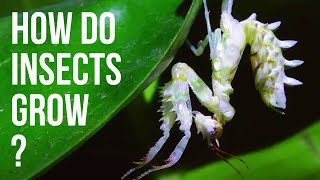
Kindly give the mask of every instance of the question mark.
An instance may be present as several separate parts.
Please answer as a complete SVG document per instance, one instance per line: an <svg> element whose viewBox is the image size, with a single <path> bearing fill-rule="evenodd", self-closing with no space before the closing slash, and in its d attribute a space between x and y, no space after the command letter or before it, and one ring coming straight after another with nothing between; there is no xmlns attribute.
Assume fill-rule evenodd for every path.
<svg viewBox="0 0 320 180"><path fill-rule="evenodd" d="M17 141L20 140L21 144L20 143L20 148L18 150L16 154L16 167L21 167L21 155L25 149L26 147L26 139L23 135L19 134L18 134L14 136L13 136L11 141L11 145L14 146L18 145L17 144Z"/></svg>

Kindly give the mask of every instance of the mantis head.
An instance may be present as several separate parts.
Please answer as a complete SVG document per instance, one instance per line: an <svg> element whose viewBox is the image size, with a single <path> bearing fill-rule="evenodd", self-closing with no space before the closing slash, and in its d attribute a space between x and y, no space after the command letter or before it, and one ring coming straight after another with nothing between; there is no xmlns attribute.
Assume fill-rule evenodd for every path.
<svg viewBox="0 0 320 180"><path fill-rule="evenodd" d="M219 147L219 143L218 140L221 136L223 131L223 127L221 123L218 121L214 119L214 117L209 116L205 116L199 112L198 111L194 111L194 117L195 123L199 134L201 132L203 136L203 138L206 138L210 144L213 140L216 141L216 142Z"/></svg>

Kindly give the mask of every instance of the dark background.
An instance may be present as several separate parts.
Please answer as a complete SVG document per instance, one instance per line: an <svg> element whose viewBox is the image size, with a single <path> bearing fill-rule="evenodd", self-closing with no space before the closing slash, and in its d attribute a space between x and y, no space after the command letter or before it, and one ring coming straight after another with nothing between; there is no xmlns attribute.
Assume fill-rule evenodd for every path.
<svg viewBox="0 0 320 180"><path fill-rule="evenodd" d="M291 39L298 40L298 44L292 48L284 52L284 57L288 59L301 59L306 62L300 67L286 71L287 75L303 82L304 86L294 87L286 87L287 105L286 114L282 115L266 107L263 103L254 86L253 76L249 59L249 46L245 50L233 83L234 93L231 97L231 103L236 110L236 114L232 121L226 124L224 128L224 133L220 141L223 149L234 154L238 155L264 148L283 140L314 122L320 118L319 101L319 69L320 18L318 1L310 0L235 0L233 11L233 16L239 20L245 20L253 11L257 13L260 22L270 23L281 19L282 23L276 34L279 39ZM147 152L163 134L159 129L161 113L156 113L160 106L159 97L155 97L152 104L145 104L141 96L138 96L95 135L69 156L41 175L38 179L57 179L70 177L80 179L92 178L99 179L119 179L129 169L133 167L132 161L137 161L144 156ZM207 146L201 135L196 135L196 126L192 125L192 136L186 149L180 161L170 169L159 172L145 178L150 179L162 173L166 173L171 171L191 169L218 160L218 159ZM211 68L208 47L202 56L196 58L185 44L183 45L174 60L161 77L160 84L161 86L170 80L171 66L178 62L185 62L194 69L207 84L211 87ZM178 124L172 130L170 139L154 162L156 164L162 164L174 148L176 144L183 135L178 129ZM206 35L206 29L202 8L189 35L190 40L195 44ZM211 12L211 19L213 28L218 27L221 1L209 1L209 8ZM28 10L21 0L13 6L8 6L8 11L0 12L2 16L9 15L11 11L17 11ZM210 114L200 104L192 94L192 108ZM187 1L186 6L181 8L182 15L187 9L191 1ZM41 0L38 6L42 5Z"/></svg>

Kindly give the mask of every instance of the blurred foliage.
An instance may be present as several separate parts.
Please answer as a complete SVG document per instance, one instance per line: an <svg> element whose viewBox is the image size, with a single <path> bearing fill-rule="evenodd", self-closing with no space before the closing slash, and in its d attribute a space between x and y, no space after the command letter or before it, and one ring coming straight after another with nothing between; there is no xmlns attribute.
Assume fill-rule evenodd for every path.
<svg viewBox="0 0 320 180"><path fill-rule="evenodd" d="M246 180L268 180L272 179L291 180L300 180L305 179L312 180L316 180L320 179L320 121L291 137L275 145L269 147L262 150L239 156L248 164L249 168L247 171L243 166L241 169L242 173L245 177ZM158 180L186 180L209 179L223 179L234 180L241 179L238 173L223 161L220 161L215 163L210 164L187 171L175 172L171 174L160 176ZM232 159L228 160L239 168L242 165L238 160Z"/></svg>
<svg viewBox="0 0 320 180"><path fill-rule="evenodd" d="M158 89L159 82L159 78L158 78L152 82L149 86L149 87L144 90L143 93L143 97L146 103L149 104L150 104L155 96L155 95L157 92L159 88Z"/></svg>

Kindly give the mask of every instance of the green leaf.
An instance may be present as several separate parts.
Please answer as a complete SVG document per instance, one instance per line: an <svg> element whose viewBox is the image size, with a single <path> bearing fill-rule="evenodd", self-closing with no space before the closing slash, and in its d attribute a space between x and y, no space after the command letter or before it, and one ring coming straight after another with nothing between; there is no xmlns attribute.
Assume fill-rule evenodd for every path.
<svg viewBox="0 0 320 180"><path fill-rule="evenodd" d="M246 180L257 180L255 179L264 180L276 179L279 180L292 180L309 179L311 180L320 179L320 122L318 122L292 137L280 143L262 150L244 155L239 157L242 159L248 164L249 168L247 173L244 168L241 168ZM173 180L177 180L184 179L182 180L205 179L211 178L218 179L241 179L240 175L223 161L219 161L190 171L170 174L157 179ZM236 160L230 159L230 162L238 167L242 165Z"/></svg>
<svg viewBox="0 0 320 180"><path fill-rule="evenodd" d="M1 82L0 87L1 91L0 100L0 153L0 179L27 179L36 175L69 153L91 136L110 120L128 101L150 84L170 63L178 49L184 41L195 17L201 5L201 0L194 0L186 17L177 14L178 10L184 0L163 0L159 1L149 0L141 0L137 1L123 0L111 1L107 0L59 4L42 9L42 11L65 12L73 11L71 43L67 45L51 45L49 39L44 45L37 45L30 43L26 45L11 45L11 17L0 19L0 72ZM120 54L122 62L113 64L121 71L122 79L120 84L115 86L109 85L105 80L105 75L112 74L105 62L101 60L101 85L93 85L94 66L93 60L89 59L89 65L80 65L79 72L87 72L89 76L89 83L80 87L72 82L70 86L60 86L55 83L49 86L39 85L31 85L27 77L27 85L11 86L12 63L11 56L14 52L19 53L26 52L30 53L35 52L39 54L49 52L53 54L69 52L73 55L79 52L88 54L92 52L107 53L115 52ZM52 127L46 122L46 126L40 126L38 114L35 119L37 126L30 126L29 112L27 124L20 127L15 126L11 121L12 107L12 97L19 92L27 96L28 104L20 107L29 109L29 94L42 94L46 99L51 94L56 93L61 95L68 94L90 94L86 127L67 127L67 117L64 105L63 119L62 126ZM110 45L104 45L98 42L92 45L81 45L80 39L81 35L81 19L79 14L84 11L93 12L98 15L105 11L114 12L116 19L116 41ZM27 145L21 157L22 167L15 167L15 157L18 147L11 146L11 139L16 134L21 134L26 137ZM63 79L72 79L72 59L65 59L62 64L70 67L70 71L64 73ZM58 64L54 63L47 64L56 73ZM54 118L58 118L56 104L54 103ZM38 74L45 74L38 64ZM23 36L19 33L19 43ZM21 118L20 112L17 118ZM34 103L38 106L39 102Z"/></svg>

